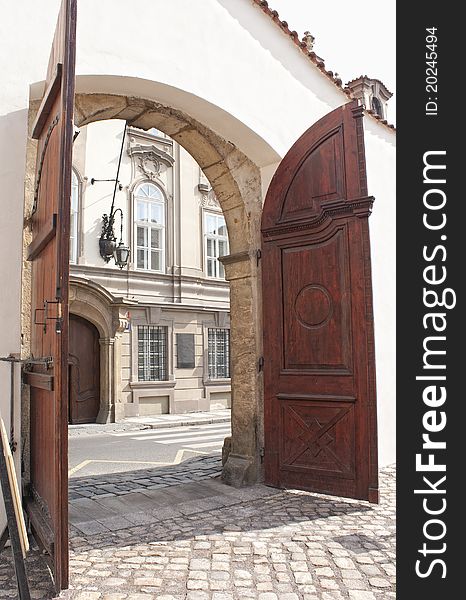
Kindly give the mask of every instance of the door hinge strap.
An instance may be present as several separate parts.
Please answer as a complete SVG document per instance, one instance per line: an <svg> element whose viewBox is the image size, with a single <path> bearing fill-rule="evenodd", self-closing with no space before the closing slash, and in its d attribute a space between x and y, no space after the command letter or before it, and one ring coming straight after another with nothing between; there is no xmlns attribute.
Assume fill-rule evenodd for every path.
<svg viewBox="0 0 466 600"><path fill-rule="evenodd" d="M44 300L43 304L43 308L35 308L35 315L34 324L39 325L43 325L44 334L47 330L47 320L55 320L56 324L56 333L61 333L62 325L62 309L61 300L50 301ZM49 315L49 305L56 305L57 307L55 315ZM38 320L38 313L43 312L43 321Z"/></svg>
<svg viewBox="0 0 466 600"><path fill-rule="evenodd" d="M264 358L265 357L261 356L258 361L258 370L259 372L263 371L264 365Z"/></svg>
<svg viewBox="0 0 466 600"><path fill-rule="evenodd" d="M57 114L49 126L47 133L44 140L44 144L42 150L39 162L35 186L33 206L31 211L30 218L36 213L38 206L38 200L41 180L44 162L47 149L50 139L52 133L56 125L59 123L60 116L61 115Z"/></svg>

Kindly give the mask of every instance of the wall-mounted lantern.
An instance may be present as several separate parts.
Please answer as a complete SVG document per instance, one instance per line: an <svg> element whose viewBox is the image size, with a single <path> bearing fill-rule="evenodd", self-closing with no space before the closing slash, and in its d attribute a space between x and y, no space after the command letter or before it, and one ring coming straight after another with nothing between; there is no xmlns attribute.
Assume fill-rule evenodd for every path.
<svg viewBox="0 0 466 600"><path fill-rule="evenodd" d="M128 263L130 253L130 249L123 241L123 212L121 208L114 209L117 187L121 192L122 187L119 181L119 174L126 132L127 124L125 123L119 159L115 181L115 185L109 214L102 215L102 230L99 242L99 251L102 258L107 264L113 257L117 266L121 269L125 267ZM120 240L117 246L114 228L115 217L118 212L120 215ZM98 180L94 179L93 183Z"/></svg>
<svg viewBox="0 0 466 600"><path fill-rule="evenodd" d="M110 215L104 214L102 218L102 232L99 241L99 249L101 257L108 263L113 258L120 269L124 268L127 264L129 259L130 253L130 248L123 243L123 213L121 208L113 209L113 202L112 204ZM116 238L114 230L114 221L118 212L120 215L120 240L118 246L116 243Z"/></svg>

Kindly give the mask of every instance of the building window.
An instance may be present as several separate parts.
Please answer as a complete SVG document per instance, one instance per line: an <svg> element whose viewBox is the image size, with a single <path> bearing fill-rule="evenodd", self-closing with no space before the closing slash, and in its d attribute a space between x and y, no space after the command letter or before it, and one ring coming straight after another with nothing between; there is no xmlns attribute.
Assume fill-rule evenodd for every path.
<svg viewBox="0 0 466 600"><path fill-rule="evenodd" d="M375 96L373 96L372 99L372 109L379 117L383 118L383 110L382 105L379 99Z"/></svg>
<svg viewBox="0 0 466 600"><path fill-rule="evenodd" d="M165 254L164 250L165 242L165 198L160 188L154 184L150 183L143 183L137 187L134 194L135 198L136 260L136 265L138 269L142 269L163 272L165 269Z"/></svg>
<svg viewBox="0 0 466 600"><path fill-rule="evenodd" d="M212 328L208 328L208 367L209 379L217 379L230 378L230 329Z"/></svg>
<svg viewBox="0 0 466 600"><path fill-rule="evenodd" d="M223 265L218 259L220 257L228 254L228 241L227 230L225 220L222 215L213 213L205 212L204 217L205 245L205 256L207 276L214 278L224 278L225 274Z"/></svg>
<svg viewBox="0 0 466 600"><path fill-rule="evenodd" d="M152 381L167 380L167 341L168 335L166 326L138 326L138 381Z"/></svg>
<svg viewBox="0 0 466 600"><path fill-rule="evenodd" d="M70 263L77 263L78 253L78 232L79 210L79 180L74 170L72 170L71 194L70 230Z"/></svg>

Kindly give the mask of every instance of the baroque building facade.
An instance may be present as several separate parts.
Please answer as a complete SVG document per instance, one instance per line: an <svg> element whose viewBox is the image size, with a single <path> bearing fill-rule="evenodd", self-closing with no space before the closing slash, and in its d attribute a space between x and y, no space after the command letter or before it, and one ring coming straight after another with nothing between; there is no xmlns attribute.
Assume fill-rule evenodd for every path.
<svg viewBox="0 0 466 600"><path fill-rule="evenodd" d="M125 125L123 120L98 122L82 127L74 142L71 210L70 271L70 423L118 421L126 417L229 408L231 403L229 289L220 257L228 254L229 245L225 221L221 209L206 177L191 155L172 139L157 129L146 131ZM130 248L130 257L125 268L119 268L113 259L106 261L98 252L104 214L108 214L114 196L115 236ZM120 150L121 162L116 181Z"/></svg>

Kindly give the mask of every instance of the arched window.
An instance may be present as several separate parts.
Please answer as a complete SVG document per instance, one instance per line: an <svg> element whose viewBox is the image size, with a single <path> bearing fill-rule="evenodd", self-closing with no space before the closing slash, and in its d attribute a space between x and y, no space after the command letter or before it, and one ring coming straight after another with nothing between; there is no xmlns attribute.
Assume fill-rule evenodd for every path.
<svg viewBox="0 0 466 600"><path fill-rule="evenodd" d="M382 118L383 118L383 110L382 105L379 99L375 96L373 96L372 99L372 109L376 114Z"/></svg>
<svg viewBox="0 0 466 600"><path fill-rule="evenodd" d="M71 191L70 234L70 263L77 263L78 253L78 248L79 202L79 181L76 173L73 168L72 172Z"/></svg>
<svg viewBox="0 0 466 600"><path fill-rule="evenodd" d="M165 198L163 193L159 187L152 183L147 182L138 185L134 192L135 204L135 222L136 268L161 272L165 271Z"/></svg>

